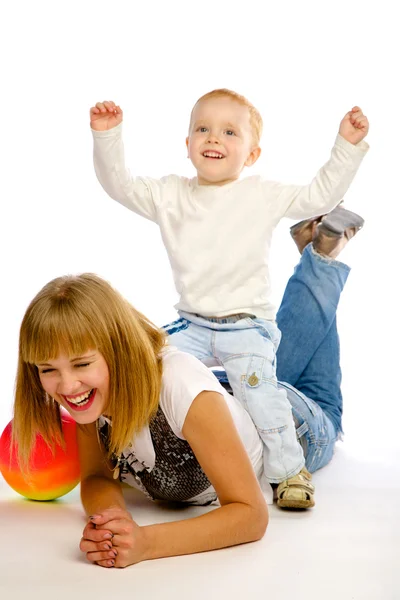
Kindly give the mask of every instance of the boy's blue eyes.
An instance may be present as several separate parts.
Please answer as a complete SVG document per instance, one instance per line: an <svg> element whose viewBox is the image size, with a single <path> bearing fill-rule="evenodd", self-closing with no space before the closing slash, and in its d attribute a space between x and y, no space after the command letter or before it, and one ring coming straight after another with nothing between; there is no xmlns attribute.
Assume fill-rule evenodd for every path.
<svg viewBox="0 0 400 600"><path fill-rule="evenodd" d="M235 136L235 132L232 130L226 130L224 133L227 135L231 136ZM199 127L198 131L202 133L204 133L208 131L208 128L204 127Z"/></svg>

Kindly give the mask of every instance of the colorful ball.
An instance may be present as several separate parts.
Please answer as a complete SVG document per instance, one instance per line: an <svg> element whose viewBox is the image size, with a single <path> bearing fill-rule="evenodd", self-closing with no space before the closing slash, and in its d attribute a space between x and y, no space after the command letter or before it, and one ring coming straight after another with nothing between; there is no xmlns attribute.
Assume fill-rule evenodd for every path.
<svg viewBox="0 0 400 600"><path fill-rule="evenodd" d="M66 494L76 487L80 480L80 473L76 432L76 423L68 413L62 412L61 416L65 445L65 451L60 445L56 445L54 453L39 434L37 437L30 458L29 465L30 469L28 474L23 475L20 469L15 446L11 453L12 420L6 427L0 439L0 470L7 483L18 493L28 499L42 501L54 500Z"/></svg>

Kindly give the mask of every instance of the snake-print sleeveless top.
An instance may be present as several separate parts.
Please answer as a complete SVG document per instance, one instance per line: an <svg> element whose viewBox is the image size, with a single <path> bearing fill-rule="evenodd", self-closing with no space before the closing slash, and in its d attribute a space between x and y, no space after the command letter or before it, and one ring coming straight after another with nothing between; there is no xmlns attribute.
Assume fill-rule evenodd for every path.
<svg viewBox="0 0 400 600"><path fill-rule="evenodd" d="M159 500L207 505L216 500L217 496L213 488L198 499L194 498L210 488L211 484L197 460L188 442L177 437L171 428L160 406L156 415L150 423L149 428L155 453L155 462L154 467L150 469L141 463L130 449L125 449L121 457L113 456L114 465L119 469L119 481L132 485L132 477L136 485L152 500ZM106 449L108 449L108 438L111 425L106 422L98 427L99 436Z"/></svg>

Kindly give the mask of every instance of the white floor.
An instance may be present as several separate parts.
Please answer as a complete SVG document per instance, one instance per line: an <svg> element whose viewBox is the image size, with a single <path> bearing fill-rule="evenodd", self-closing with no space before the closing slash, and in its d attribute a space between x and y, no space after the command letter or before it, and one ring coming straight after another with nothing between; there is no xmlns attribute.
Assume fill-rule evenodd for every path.
<svg viewBox="0 0 400 600"><path fill-rule="evenodd" d="M254 597L305 600L398 600L400 596L399 566L400 519L398 513L400 502L400 478L399 455L388 449L372 459L362 460L362 447L353 449L340 442L333 463L313 476L318 489L317 506L312 511L297 513L281 511L274 506L270 508L270 524L263 541L221 551L147 562L122 570L108 570L88 564L77 549L83 525L78 488L56 503L40 503L25 501L0 481L0 531L2 548L0 566L0 598L5 599L63 599L169 598L233 600ZM129 503L132 513L139 524L184 518L198 513L205 509L193 508L181 511L154 505L145 498L129 492Z"/></svg>
<svg viewBox="0 0 400 600"><path fill-rule="evenodd" d="M84 522L77 489L56 503L38 503L25 501L12 491L0 477L0 600L59 600L143 598L199 600L274 599L285 600L400 600L400 437L398 431L400 412L399 394L395 379L398 369L398 346L399 332L397 280L376 262L374 237L376 230L372 226L345 250L347 262L356 263L340 303L339 324L341 339L346 437L338 444L333 462L314 476L317 492L315 509L304 513L282 512L273 505L270 509L270 523L263 541L221 551L147 562L122 570L106 570L89 564L79 552L78 546ZM140 495L130 506L134 518L140 524L185 518L205 509L188 509L182 512L154 505ZM11 364L5 384L11 388L15 371ZM371 307L377 307L378 318L371 320L366 311ZM4 412L0 426L1 431L10 417ZM18 338L16 332L10 331L9 343ZM387 256L397 257L394 247Z"/></svg>
<svg viewBox="0 0 400 600"><path fill-rule="evenodd" d="M375 256L375 230L372 226L345 250L350 263L355 265L340 304L339 325L341 337L346 436L344 442L338 443L336 453L330 465L314 475L317 492L315 509L304 513L282 512L273 505L270 509L270 523L263 541L221 551L142 563L124 570L106 570L89 564L79 552L78 545L84 524L78 488L56 503L38 503L26 501L13 492L0 477L0 600L92 600L132 598L203 600L275 599L282 600L400 600L400 437L398 431L400 412L399 394L395 379L398 369L398 346L399 332L397 280L391 277ZM140 524L185 518L205 509L189 509L182 512L154 505L140 495L130 505L135 520ZM2 369L9 374L4 383L3 398L12 398L11 390L15 369L3 361ZM4 361L11 361L9 347L17 338L17 331L9 330ZM0 426L1 431L9 419L5 403ZM376 307L378 318L371 320L367 313L370 307ZM397 257L394 246L387 256ZM397 238L388 235L389 242Z"/></svg>
<svg viewBox="0 0 400 600"><path fill-rule="evenodd" d="M143 563L124 570L106 570L88 564L77 549L84 522L77 489L56 503L29 503L13 492L0 477L0 600L118 600L122 599L193 600L400 600L400 408L398 384L400 327L398 282L399 250L398 120L395 115L400 102L398 79L399 34L396 2L264 2L201 1L131 2L62 2L15 0L2 4L0 45L4 44L1 76L3 105L0 192L2 200L0 326L0 364L1 378L0 433L11 417L19 326L25 309L40 287L57 275L89 271L105 277L153 321L161 325L176 317L172 305L177 302L169 267L157 228L107 199L93 175L91 137L87 122L89 106L103 98L112 98L125 109L124 132L128 163L134 175L194 174L184 152L189 113L194 100L210 89L227 86L249 97L262 112L265 124L262 156L251 173L290 183L307 183L327 158L342 115L358 102L371 120L370 153L345 198L347 206L366 218L366 227L344 251L354 268L341 301L339 315L345 395L346 436L331 464L313 477L317 490L315 510L293 514L271 507L268 531L261 542L215 552ZM271 257L271 273L277 301L298 257L284 221L275 234ZM139 524L189 517L202 509L180 512L153 505L140 495L130 509Z"/></svg>

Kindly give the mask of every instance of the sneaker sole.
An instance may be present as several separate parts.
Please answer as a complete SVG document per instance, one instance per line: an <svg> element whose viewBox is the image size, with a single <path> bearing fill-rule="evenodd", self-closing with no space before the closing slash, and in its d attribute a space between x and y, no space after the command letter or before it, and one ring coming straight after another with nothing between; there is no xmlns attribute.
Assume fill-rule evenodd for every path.
<svg viewBox="0 0 400 600"><path fill-rule="evenodd" d="M312 499L308 501L297 501L283 500L277 501L277 504L279 508L297 509L304 509L311 508L315 506L315 501Z"/></svg>
<svg viewBox="0 0 400 600"><path fill-rule="evenodd" d="M364 219L359 215L341 207L338 207L330 213L326 215L323 219L318 228L328 235L340 236L343 235L346 229L351 228L361 229L364 224Z"/></svg>

